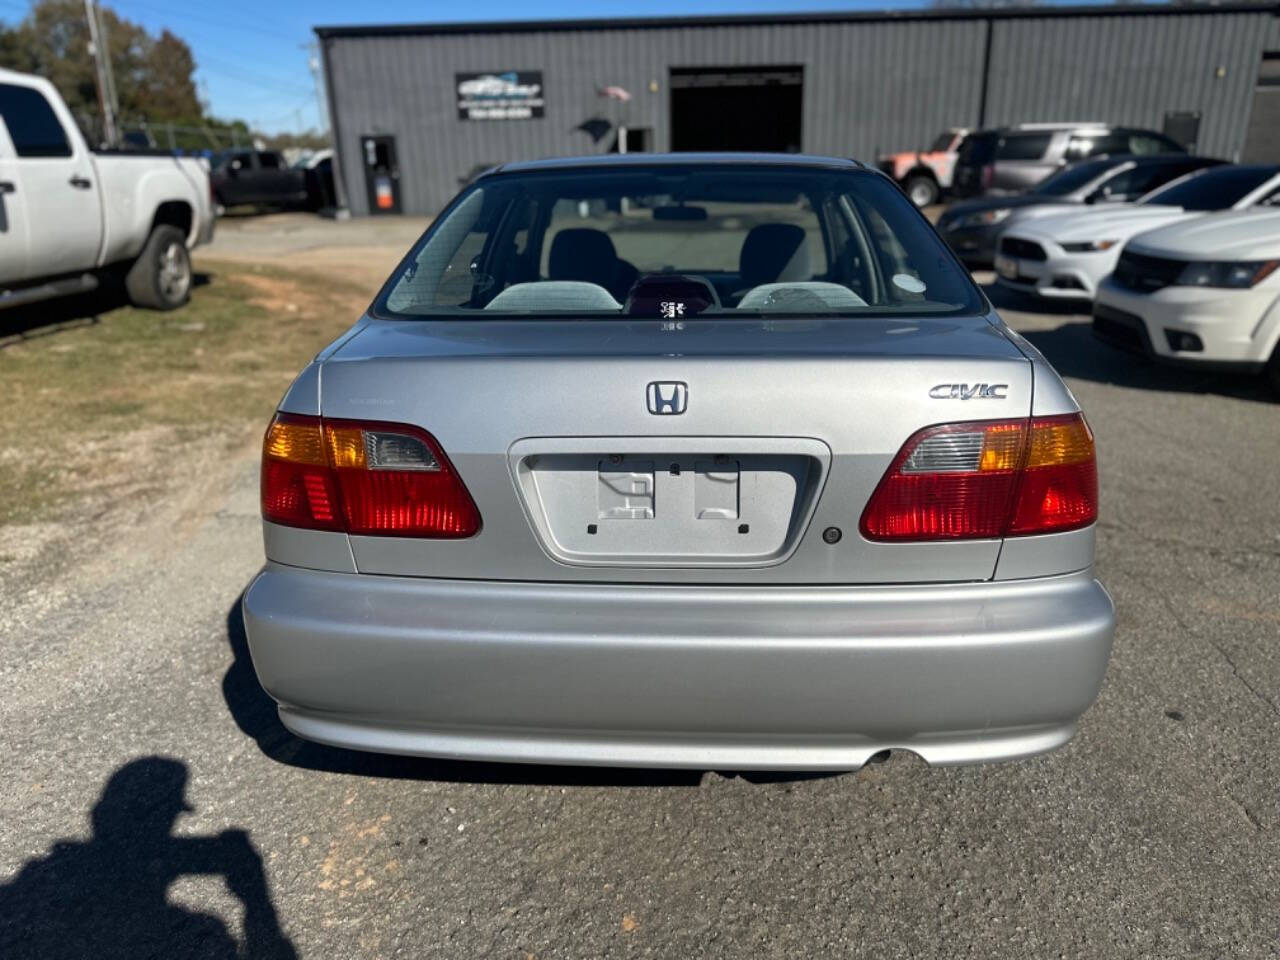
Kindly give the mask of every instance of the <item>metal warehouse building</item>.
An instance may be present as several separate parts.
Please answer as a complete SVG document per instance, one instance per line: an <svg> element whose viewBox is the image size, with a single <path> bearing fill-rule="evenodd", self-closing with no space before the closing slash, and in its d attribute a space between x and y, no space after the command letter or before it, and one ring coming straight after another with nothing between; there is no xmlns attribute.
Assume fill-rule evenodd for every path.
<svg viewBox="0 0 1280 960"><path fill-rule="evenodd" d="M794 150L872 160L879 150L924 148L942 129L1063 120L1121 123L1156 128L1180 122L1198 152L1242 160L1280 160L1280 5L1229 3L1212 6L1133 6L674 18L319 27L341 180L351 212L435 213L477 169L513 159L611 151L718 149Z"/></svg>

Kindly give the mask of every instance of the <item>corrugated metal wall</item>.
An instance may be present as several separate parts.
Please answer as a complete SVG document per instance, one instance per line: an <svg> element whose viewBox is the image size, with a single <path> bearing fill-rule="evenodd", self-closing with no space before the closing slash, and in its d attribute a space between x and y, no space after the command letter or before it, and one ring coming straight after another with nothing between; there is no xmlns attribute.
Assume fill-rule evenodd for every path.
<svg viewBox="0 0 1280 960"><path fill-rule="evenodd" d="M1266 32L1265 48L1269 51L1276 52L1280 52L1280 15L1271 19L1270 28Z"/></svg>
<svg viewBox="0 0 1280 960"><path fill-rule="evenodd" d="M652 130L655 150L669 149L670 67L804 66L803 147L808 152L873 159L876 151L923 147L947 126L978 123L988 20L972 18L863 20L850 22L659 26L532 31L329 36L324 41L332 107L349 204L356 215L369 212L358 146L361 134L393 134L397 140L404 211L433 213L457 191L460 178L477 166L530 157L600 152L609 141L597 145L573 128L593 114ZM1094 119L1159 126L1166 109L1202 111L1201 151L1229 156L1242 145L1257 62L1275 18L1265 13L1223 13L1202 16L1060 17L991 20L991 68L986 121L992 123L1053 119ZM455 72L542 70L546 101L544 118L519 121L461 121L456 117ZM635 98L626 106L597 98L596 87L620 84Z"/></svg>
<svg viewBox="0 0 1280 960"><path fill-rule="evenodd" d="M1197 111L1202 114L1198 152L1233 159L1243 146L1252 95L1265 38L1275 18L1268 13L1171 16L1075 17L998 20L994 22L987 122L996 125L1036 120L1101 120L1160 129L1165 111Z"/></svg>

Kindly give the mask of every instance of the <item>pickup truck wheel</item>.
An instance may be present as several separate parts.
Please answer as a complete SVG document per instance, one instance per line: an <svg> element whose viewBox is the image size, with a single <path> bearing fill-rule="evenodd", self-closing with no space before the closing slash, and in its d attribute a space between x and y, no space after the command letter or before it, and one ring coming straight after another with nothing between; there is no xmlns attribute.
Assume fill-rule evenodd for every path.
<svg viewBox="0 0 1280 960"><path fill-rule="evenodd" d="M160 310L172 310L184 304L188 300L192 279L191 264L183 233L175 226L161 225L154 228L137 259L126 274L125 284L130 300L135 305Z"/></svg>
<svg viewBox="0 0 1280 960"><path fill-rule="evenodd" d="M908 178L904 185L904 191L917 207L922 208L929 206L937 202L939 195L939 189L935 180L931 177L921 174L916 174Z"/></svg>

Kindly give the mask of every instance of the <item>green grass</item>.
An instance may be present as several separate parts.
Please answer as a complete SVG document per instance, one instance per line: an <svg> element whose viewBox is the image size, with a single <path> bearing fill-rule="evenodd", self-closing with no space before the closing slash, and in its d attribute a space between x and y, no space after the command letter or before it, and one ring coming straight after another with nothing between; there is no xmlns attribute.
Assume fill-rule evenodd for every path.
<svg viewBox="0 0 1280 960"><path fill-rule="evenodd" d="M148 473L197 447L206 451L210 436L225 437L222 450L238 448L260 434L285 388L315 352L349 326L365 303L365 291L333 278L262 268L220 266L208 284L196 288L187 307L166 314L124 307L102 314L99 322L56 329L46 335L7 341L0 348L0 381L5 387L0 412L0 525L52 518L77 499L132 481L147 483Z"/></svg>

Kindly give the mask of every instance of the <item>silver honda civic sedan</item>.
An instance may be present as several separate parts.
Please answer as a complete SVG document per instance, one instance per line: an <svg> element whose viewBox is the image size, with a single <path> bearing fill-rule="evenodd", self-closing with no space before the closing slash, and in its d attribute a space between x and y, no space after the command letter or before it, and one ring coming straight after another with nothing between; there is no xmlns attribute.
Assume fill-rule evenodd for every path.
<svg viewBox="0 0 1280 960"><path fill-rule="evenodd" d="M890 180L854 161L801 156L680 154L563 159L503 166L473 181L433 222L355 325L314 359L285 395L264 437L261 496L267 563L243 597L252 660L285 725L302 738L354 749L480 760L733 769L855 769L883 750L908 750L938 765L1025 757L1066 744L1100 688L1112 644L1114 607L1093 573L1098 481L1093 436L1073 397L1039 352L1007 327L934 231Z"/></svg>

